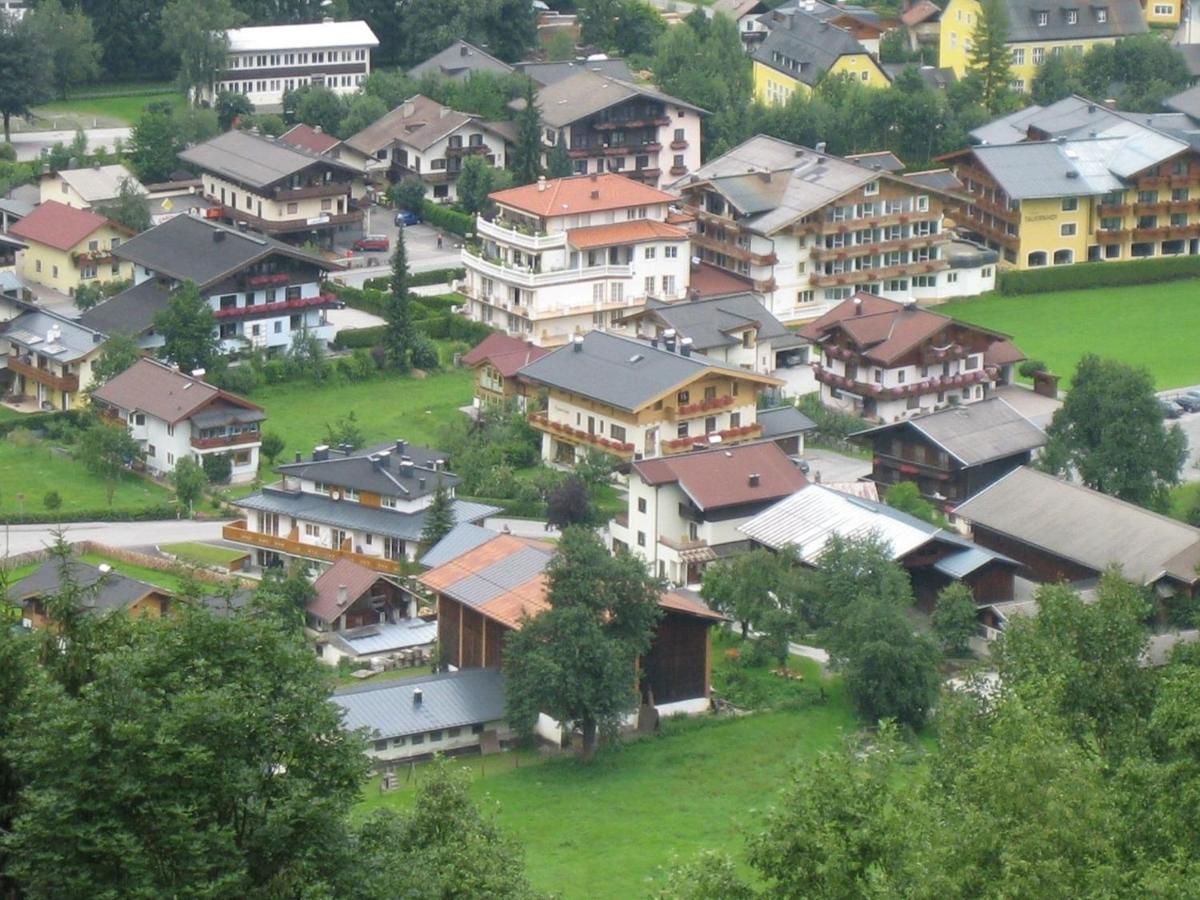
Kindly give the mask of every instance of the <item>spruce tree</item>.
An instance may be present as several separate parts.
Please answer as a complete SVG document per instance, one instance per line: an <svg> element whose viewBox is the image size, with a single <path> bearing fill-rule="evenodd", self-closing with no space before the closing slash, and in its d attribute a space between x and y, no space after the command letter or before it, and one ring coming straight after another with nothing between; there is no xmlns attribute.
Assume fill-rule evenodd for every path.
<svg viewBox="0 0 1200 900"><path fill-rule="evenodd" d="M409 353L412 341L412 328L409 289L409 275L404 230L398 232L396 248L392 258L392 272L390 282L390 294L387 302L384 346L390 365L401 371L409 371Z"/></svg>
<svg viewBox="0 0 1200 900"><path fill-rule="evenodd" d="M517 128L518 132L511 165L515 187L536 182L542 171L541 161L542 145L541 138L542 124L533 81L528 81L524 96L525 106L517 115Z"/></svg>
<svg viewBox="0 0 1200 900"><path fill-rule="evenodd" d="M430 506L426 509L423 528L421 534L421 543L430 548L443 538L456 525L452 499L443 481L439 476L437 485Z"/></svg>
<svg viewBox="0 0 1200 900"><path fill-rule="evenodd" d="M972 44L968 56L970 75L978 81L980 93L980 102L990 112L997 112L1003 109L1009 99L1012 78L1011 61L1011 49L1007 47L1009 19L1004 0L983 0L976 27L972 35Z"/></svg>
<svg viewBox="0 0 1200 900"><path fill-rule="evenodd" d="M573 174L574 170L564 139L560 139L553 147L548 155L547 177L552 178L558 178L567 177Z"/></svg>

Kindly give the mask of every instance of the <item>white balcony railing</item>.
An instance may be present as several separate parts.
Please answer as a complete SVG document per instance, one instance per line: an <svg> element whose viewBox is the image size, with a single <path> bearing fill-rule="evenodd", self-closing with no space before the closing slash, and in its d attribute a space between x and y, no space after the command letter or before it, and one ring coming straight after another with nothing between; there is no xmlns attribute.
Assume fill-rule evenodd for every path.
<svg viewBox="0 0 1200 900"><path fill-rule="evenodd" d="M631 278L633 274L631 265L606 265L535 272L525 269L506 266L473 254L464 249L462 255L462 260L465 267L483 275L508 284L532 289L552 285L591 280L617 278Z"/></svg>
<svg viewBox="0 0 1200 900"><path fill-rule="evenodd" d="M490 222L482 218L477 218L476 229L479 236L486 236L510 246L530 251L541 251L566 247L566 236L565 232L543 235L535 235L524 233L516 229L505 227L494 222Z"/></svg>

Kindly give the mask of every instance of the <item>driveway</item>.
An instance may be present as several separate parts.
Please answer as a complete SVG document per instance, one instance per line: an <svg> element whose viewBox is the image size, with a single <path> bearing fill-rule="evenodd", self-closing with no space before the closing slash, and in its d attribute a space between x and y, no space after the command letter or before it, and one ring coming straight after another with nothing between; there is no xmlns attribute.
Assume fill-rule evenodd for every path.
<svg viewBox="0 0 1200 900"><path fill-rule="evenodd" d="M43 524L0 526L0 553L10 555L43 549L54 544L53 532L60 526L68 542L91 541L122 548L151 548L159 544L189 541L221 541L222 521L165 520L157 521L106 523L66 523L61 526Z"/></svg>
<svg viewBox="0 0 1200 900"><path fill-rule="evenodd" d="M1187 438L1188 444L1188 458L1181 473L1181 478L1185 481L1200 481L1200 413L1185 413L1179 420L1166 420L1166 424L1178 424ZM1169 398L1186 390L1200 391L1200 385L1189 388L1174 389L1158 393L1160 397Z"/></svg>
<svg viewBox="0 0 1200 900"><path fill-rule="evenodd" d="M408 264L411 272L421 272L445 268L453 268L461 265L460 254L462 239L425 224L404 227ZM362 231L348 230L337 234L334 247L343 253L351 249L353 242L364 234L386 235L392 248L396 245L399 229L394 223L395 210L374 204L366 210ZM390 267L391 250L387 252L356 254L352 262L352 268L336 278L340 282L357 287L368 278L377 277ZM439 233L442 239L442 247L438 247Z"/></svg>
<svg viewBox="0 0 1200 900"><path fill-rule="evenodd" d="M809 463L809 478L820 483L837 483L854 482L871 473L872 467L870 460L849 456L829 450L813 448L806 448L803 458Z"/></svg>
<svg viewBox="0 0 1200 900"><path fill-rule="evenodd" d="M19 161L38 160L43 150L47 150L56 143L71 144L75 137L75 130L50 130L52 131L13 132L11 139ZM85 129L89 151L93 152L102 147L111 151L118 140L128 145L131 129L127 127Z"/></svg>

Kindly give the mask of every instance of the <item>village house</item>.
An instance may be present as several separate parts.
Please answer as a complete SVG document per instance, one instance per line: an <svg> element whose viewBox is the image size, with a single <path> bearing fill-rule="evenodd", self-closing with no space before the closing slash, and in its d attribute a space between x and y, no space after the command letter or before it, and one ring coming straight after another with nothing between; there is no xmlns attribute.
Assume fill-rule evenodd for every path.
<svg viewBox="0 0 1200 900"><path fill-rule="evenodd" d="M378 769L386 771L399 762L409 762L429 757L436 753L452 755L478 751L495 752L512 740L513 735L505 720L505 676L493 667L418 676L336 690L329 700L344 711L343 727L351 731L364 730L368 738L367 753Z"/></svg>
<svg viewBox="0 0 1200 900"><path fill-rule="evenodd" d="M1019 413L1002 398L994 396L981 401L939 410L858 432L851 439L871 449L873 458L871 478L884 492L891 485L907 481L917 484L923 497L948 510L984 489L1014 469L1029 463L1034 452L1046 443L1046 435L1038 426Z"/></svg>
<svg viewBox="0 0 1200 900"><path fill-rule="evenodd" d="M361 201L367 193L367 184L365 174L372 159L336 137L324 131L321 127L298 123L278 137L278 141L303 151L329 157L351 166L358 174L351 180L351 195L353 200Z"/></svg>
<svg viewBox="0 0 1200 900"><path fill-rule="evenodd" d="M917 307L916 303L902 303L859 292L819 319L803 327L800 333L820 348L820 358L813 363L815 377L821 386L821 402L882 422L890 422L953 405L974 403L989 397L996 387L1013 382L1013 366L1025 357L1009 340L1008 336Z"/></svg>
<svg viewBox="0 0 1200 900"><path fill-rule="evenodd" d="M367 158L368 171L394 182L407 177L415 177L421 181L430 199L449 202L457 199L456 183L465 160L472 156L480 156L493 168L504 168L507 164L507 144L503 131L484 122L481 117L454 110L418 93L345 141L345 146Z"/></svg>
<svg viewBox="0 0 1200 900"><path fill-rule="evenodd" d="M975 235L1002 253L1004 261L1019 269L1200 253L1200 156L1194 148L1195 122L1183 113L1134 114L1118 112L1082 97L1072 96L1044 108L1034 105L972 131L975 145L945 156L964 186L962 208L953 215L960 230Z"/></svg>
<svg viewBox="0 0 1200 900"><path fill-rule="evenodd" d="M257 109L280 109L285 92L309 85L324 87L338 94L347 95L358 92L371 71L371 52L380 42L365 21L337 21L327 18L323 22L238 28L227 30L228 56L224 68L215 75L213 89L201 91L201 99L211 102L218 91L244 94Z"/></svg>
<svg viewBox="0 0 1200 900"><path fill-rule="evenodd" d="M633 73L625 59L607 57L603 54L594 54L582 59L561 60L553 61L521 61L514 65L515 70L528 77L539 85L545 87L567 79L582 71L589 71L605 77L627 82L635 81Z"/></svg>
<svg viewBox="0 0 1200 900"><path fill-rule="evenodd" d="M701 159L701 120L708 112L655 89L586 69L540 89L536 101L541 112L547 156L554 145L564 142L578 174L619 173L655 188L697 169Z"/></svg>
<svg viewBox="0 0 1200 900"><path fill-rule="evenodd" d="M1146 33L1149 29L1139 0L1104 0L1100 3L1085 5L1069 0L1006 0L1004 4L1008 24L1006 45L1011 51L1011 88L1020 93L1030 93L1038 67L1048 55L1073 52L1081 55L1099 44L1111 44L1124 37ZM969 70L971 46L982 12L981 0L950 0L941 15L938 66L953 68L957 78L963 78ZM1159 6L1176 6L1179 0L1162 0ZM1163 18L1173 15L1178 22L1178 14L1174 11Z"/></svg>
<svg viewBox="0 0 1200 900"><path fill-rule="evenodd" d="M12 400L32 402L41 410L67 410L76 408L83 398L82 392L94 382L93 366L102 352L105 335L78 322L39 307L30 307L0 328L0 348L6 349L6 364L0 371L0 384L5 370L8 376L4 394Z"/></svg>
<svg viewBox="0 0 1200 900"><path fill-rule="evenodd" d="M26 283L39 284L71 297L83 285L95 285L131 278L131 268L112 252L133 234L129 229L89 210L77 209L55 200L47 200L11 226L9 233L25 243L26 248L18 254L20 273Z"/></svg>
<svg viewBox="0 0 1200 900"><path fill-rule="evenodd" d="M794 462L772 442L765 442L634 462L630 472L628 510L608 524L612 550L625 549L644 560L652 571L671 584L698 587L707 564L749 550L749 541L737 528L779 500L792 494L808 483Z"/></svg>
<svg viewBox="0 0 1200 900"><path fill-rule="evenodd" d="M979 255L979 247L957 243L945 222L946 211L957 204L956 196L912 176L892 173L884 162L870 159L851 161L773 138L759 135L705 164L690 177L670 186L680 195L681 211L692 220L692 252L708 263L745 280L745 288L761 294L768 309L782 322L807 321L823 314L859 289L885 296L929 302L976 294L994 288L996 254Z"/></svg>
<svg viewBox="0 0 1200 900"><path fill-rule="evenodd" d="M476 225L477 241L464 247L462 258L466 273L463 285L470 317L542 346L562 345L574 335L594 329L620 328L620 319L651 297L669 302L688 296L690 260L688 232L667 222L672 195L612 173L544 180L489 195L497 210L494 216L479 215Z"/></svg>
<svg viewBox="0 0 1200 900"><path fill-rule="evenodd" d="M90 209L118 200L124 184L141 195L147 192L143 186L123 164L102 165L73 169L65 169L44 173L39 180L40 203L53 200L76 209Z"/></svg>
<svg viewBox="0 0 1200 900"><path fill-rule="evenodd" d="M499 533L490 540L416 577L420 583L436 595L438 610L438 645L447 663L457 669L502 668L506 634L520 628L524 616L535 617L548 609L545 570L556 554L552 544ZM709 708L711 652L709 628L725 619L708 608L697 595L681 590L668 590L661 595L659 603L663 611L650 650L641 658L631 681L635 678L643 707L653 707L661 715L704 712ZM561 733L557 723L542 715L537 733L556 742Z"/></svg>
<svg viewBox="0 0 1200 900"><path fill-rule="evenodd" d="M201 464L206 455L227 454L231 464L230 483L248 483L257 477L261 442L261 425L266 416L261 407L219 389L194 376L152 359L143 358L93 391L92 402L101 411L127 425L130 433L143 450L146 469L161 477L173 472L178 461L189 457Z"/></svg>
<svg viewBox="0 0 1200 900"><path fill-rule="evenodd" d="M909 50L915 52L927 49L936 53L940 43L942 8L930 0L917 0L901 12L900 21L907 35Z"/></svg>
<svg viewBox="0 0 1200 900"><path fill-rule="evenodd" d="M242 131L232 130L182 151L178 157L201 172L204 196L214 205L214 218L297 243L309 241L330 245L335 231L362 223L362 213L352 199L354 177L362 175L352 166L331 157L315 154L278 140Z"/></svg>
<svg viewBox="0 0 1200 900"><path fill-rule="evenodd" d="M827 485L809 484L737 527L752 543L777 551L790 547L804 564L818 569L822 555L833 536L854 540L872 534L887 544L892 559L909 573L916 603L930 610L940 590L958 581L969 587L979 605L1013 600L1018 563L999 552L979 545L950 530L929 523L877 501L836 490Z"/></svg>
<svg viewBox="0 0 1200 900"><path fill-rule="evenodd" d="M440 486L449 494L455 523L478 522L501 511L495 507L453 498L459 479L448 470L444 453L398 441L385 445L357 451L347 445L341 447L317 446L308 460L296 452L296 461L275 467L282 480L234 502L248 517L223 527L223 539L253 549L257 566L280 566L286 558L298 558L324 564L348 558L373 571L391 575L402 574L405 563L417 559L427 510Z"/></svg>
<svg viewBox="0 0 1200 900"><path fill-rule="evenodd" d="M567 466L577 464L589 450L607 453L626 461L688 452L695 449L744 443L762 438L763 427L758 421L757 400L764 389L781 386L779 379L715 362L692 352L689 341L668 339L663 346L595 331L522 368L519 374L547 392L545 409L529 413L529 422L542 433L542 458L546 463Z"/></svg>
<svg viewBox="0 0 1200 900"><path fill-rule="evenodd" d="M526 379L518 375L521 368L549 353L549 349L537 347L525 341L500 333L493 333L461 358L462 365L476 372L474 404L479 409L512 401L522 413L527 411L529 396L536 396L536 388Z"/></svg>
<svg viewBox="0 0 1200 900"><path fill-rule="evenodd" d="M471 75L485 73L497 76L511 74L515 68L474 45L462 39L455 41L439 52L410 68L406 74L411 78L417 80L430 76L458 82L466 81Z"/></svg>
<svg viewBox="0 0 1200 900"><path fill-rule="evenodd" d="M349 558L341 558L319 576L313 584L315 596L305 609L306 627L315 644L319 660L330 665L337 665L343 660L360 663L386 659L412 662L414 651L422 660L428 656L437 633L437 623L419 617L416 599L391 577L364 566Z"/></svg>
<svg viewBox="0 0 1200 900"><path fill-rule="evenodd" d="M82 608L89 613L100 616L123 609L132 617L146 616L156 618L167 613L173 600L171 594L163 589L116 572L107 564L93 565L73 559L66 563L73 584L79 588ZM48 624L46 599L57 595L64 587L62 567L59 559L51 559L44 562L30 574L8 587L6 600L21 608L21 623L26 629L44 630Z"/></svg>
<svg viewBox="0 0 1200 900"><path fill-rule="evenodd" d="M334 336L334 327L328 320L327 311L342 305L335 296L322 291L329 265L324 259L279 241L190 215L181 214L120 245L114 253L132 271L133 286L85 312L80 322L108 334L124 333L136 336L140 347L149 351L163 345L163 338L155 329L155 318L185 282L194 282L212 309L222 353L232 355L259 348L273 354L287 351L298 336L310 336L323 346Z"/></svg>

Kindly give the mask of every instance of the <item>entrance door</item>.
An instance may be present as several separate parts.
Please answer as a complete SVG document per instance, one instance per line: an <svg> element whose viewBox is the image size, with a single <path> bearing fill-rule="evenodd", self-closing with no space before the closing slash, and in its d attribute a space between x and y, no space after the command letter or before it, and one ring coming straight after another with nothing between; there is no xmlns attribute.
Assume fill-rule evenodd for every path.
<svg viewBox="0 0 1200 900"><path fill-rule="evenodd" d="M595 434L595 418L592 416L588 416L588 432L591 436Z"/></svg>
<svg viewBox="0 0 1200 900"><path fill-rule="evenodd" d="M348 536L345 531L338 529L331 529L332 543L332 548L339 551L346 540Z"/></svg>
<svg viewBox="0 0 1200 900"><path fill-rule="evenodd" d="M650 458L658 455L658 427L653 427L646 430L644 434L644 443L643 456Z"/></svg>

